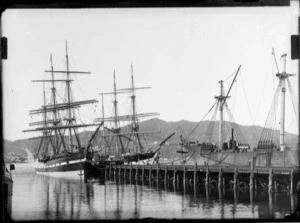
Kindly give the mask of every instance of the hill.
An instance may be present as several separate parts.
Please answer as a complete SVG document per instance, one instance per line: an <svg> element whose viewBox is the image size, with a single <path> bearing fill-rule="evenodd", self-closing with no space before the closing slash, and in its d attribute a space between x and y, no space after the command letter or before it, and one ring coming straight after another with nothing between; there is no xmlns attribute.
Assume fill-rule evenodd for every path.
<svg viewBox="0 0 300 223"><path fill-rule="evenodd" d="M194 128L199 123L183 120L176 122L168 122L156 118L140 122L140 131L151 131L156 130L161 132L157 134L148 134L146 138L148 144L152 145L155 143L159 143L172 133L175 132L175 135L168 142L173 145L176 144L178 145L180 141L180 135L187 137L191 140L198 140L199 142L203 142L206 134L206 131L210 122L206 121L201 122L195 130ZM36 152L38 147L39 139L24 139L22 140L17 140L13 142L6 140L3 141L4 145L4 153L12 152L19 153L26 153L26 147L32 152ZM252 148L257 146L257 144L263 129L263 127L259 126L247 126L237 125L243 134L249 144ZM297 142L298 140L298 136L287 132L285 138L287 143L292 149L296 149ZM87 144L89 138L91 137L92 133L91 131L87 131L79 133L79 137L83 145ZM225 141L228 141L231 133L231 129L232 123L226 121L224 122L225 128ZM218 121L214 122L214 127L212 135L212 141L217 143L218 139ZM194 132L191 134L192 130ZM278 132L276 134L280 134Z"/></svg>
<svg viewBox="0 0 300 223"><path fill-rule="evenodd" d="M152 119L140 123L140 127L141 131L149 131L152 129L161 130L162 134L154 139L158 140L158 141L162 140L166 137L173 132L176 132L175 136L168 140L173 143L180 143L180 135L187 137L191 140L203 142L205 137L208 126L210 123L210 121L204 121L199 124L199 126L197 122L192 122L183 120L176 122L168 122L158 119ZM258 126L249 126L237 125L240 130L248 143L252 147L256 147L262 133L264 127ZM286 142L292 149L296 147L298 140L298 136L294 134L288 133L286 131L285 138ZM225 141L228 141L231 135L232 122L224 121L225 135ZM212 135L212 142L218 142L218 121L213 122L214 127ZM279 136L279 130L275 134Z"/></svg>

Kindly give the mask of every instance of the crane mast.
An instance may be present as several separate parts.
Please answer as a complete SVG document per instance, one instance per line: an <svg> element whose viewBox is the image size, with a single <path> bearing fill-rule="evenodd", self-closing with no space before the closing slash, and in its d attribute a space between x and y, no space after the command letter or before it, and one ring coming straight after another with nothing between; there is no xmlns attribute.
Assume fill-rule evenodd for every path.
<svg viewBox="0 0 300 223"><path fill-rule="evenodd" d="M281 73L278 72L276 75L279 79L279 83L281 87L281 106L280 125L280 144L279 144L281 152L282 151L284 151L286 147L285 140L285 132L284 134L285 128L285 103L286 85L286 80L289 76L293 76L295 75L286 73L286 58L287 54L283 54L281 57L281 58L283 62L283 72ZM276 57L275 60L276 62ZM274 52L273 53L274 55Z"/></svg>
<svg viewBox="0 0 300 223"><path fill-rule="evenodd" d="M220 115L219 128L219 149L222 150L225 139L224 131L225 133L224 126L224 109L223 109L227 98L229 98L229 94L231 90L232 86L235 81L241 67L241 65L240 65L231 84L229 89L226 95L224 94L223 81L224 80L220 80L219 82L220 86L220 95L215 97L218 101Z"/></svg>

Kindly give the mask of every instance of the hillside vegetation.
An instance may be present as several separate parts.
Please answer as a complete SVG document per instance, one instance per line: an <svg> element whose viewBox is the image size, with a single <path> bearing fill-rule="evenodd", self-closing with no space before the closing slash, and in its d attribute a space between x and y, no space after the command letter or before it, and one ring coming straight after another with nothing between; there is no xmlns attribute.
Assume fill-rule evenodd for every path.
<svg viewBox="0 0 300 223"><path fill-rule="evenodd" d="M161 119L155 118L140 123L140 131L151 131L155 130L160 131L160 133L150 134L146 135L147 142L151 147L155 146L155 142L159 143L172 133L175 132L175 134L168 142L172 145L175 150L174 144L178 145L180 141L180 135L187 137L191 140L197 140L202 143L205 137L209 121L205 121L201 122L197 128L193 131L193 130L198 123L184 120L176 122L167 122ZM4 153L6 154L9 152L21 153L25 154L27 148L34 153L37 151L39 140L37 139L32 140L26 139L21 140L17 140L12 142L8 140L4 140ZM249 144L251 148L256 147L259 139L261 135L263 127L259 126L246 126L238 125L238 126ZM296 148L298 137L296 134L286 133L285 137L286 143L290 146L292 150ZM79 136L83 145L87 144L89 138L90 138L92 134L91 130L79 133ZM225 122L225 130L226 136L225 138L227 142L231 135L231 122ZM215 125L212 137L213 142L218 142L218 123L217 121L213 124ZM279 136L279 132L275 133ZM192 130L194 134L191 134Z"/></svg>

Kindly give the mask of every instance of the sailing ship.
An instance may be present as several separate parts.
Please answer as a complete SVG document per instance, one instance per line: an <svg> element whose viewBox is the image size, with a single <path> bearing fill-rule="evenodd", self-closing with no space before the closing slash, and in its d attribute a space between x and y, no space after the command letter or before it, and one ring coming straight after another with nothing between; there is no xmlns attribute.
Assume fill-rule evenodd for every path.
<svg viewBox="0 0 300 223"><path fill-rule="evenodd" d="M294 75L286 73L286 54L282 55L283 67L283 72L279 72L275 55L273 50L274 57L278 71L276 75L279 79L278 85L267 120L256 148L251 149L247 141L238 127L227 104L227 99L241 67L240 65L226 95L224 94L223 81L219 81L220 87L220 95L215 97L216 101L214 105L210 108L209 113L215 106L215 110L210 123L207 128L207 132L203 143L192 141L185 137L180 136L182 149L178 152L185 154L180 163L189 164L193 164L213 166L213 165L224 166L250 166L248 165L266 167L294 167L299 165L297 150L292 150L285 142L285 102L286 82L287 82L292 96L293 94L289 78L289 77ZM232 127L231 132L231 136L229 142L225 142L225 138L223 114L224 108L226 109L231 120ZM276 113L277 103L280 93L281 95L281 103L280 134L280 141L278 146L276 143L276 136L277 132L275 128L276 120ZM220 115L219 126L219 139L218 143L212 143L212 135L215 117L218 110ZM296 108L295 100L293 100L294 108ZM295 111L297 118L297 111Z"/></svg>
<svg viewBox="0 0 300 223"><path fill-rule="evenodd" d="M33 82L43 83L43 96L44 104L38 109L30 110L29 115L42 115L44 120L30 123L30 126L39 126L33 129L25 130L22 132L41 132L42 136L31 138L39 141L36 157L38 158L38 165L35 170L40 174L68 173L75 173L75 175L84 175L86 168L85 164L87 160L92 159L91 149L93 140L103 123L95 124L78 123L75 111L79 109L83 105L97 103L98 101L93 99L89 100L75 101L72 96L71 84L73 81L70 77L71 75L80 74L90 74L90 72L74 71L69 69L69 60L67 42L66 43L66 70L53 70L52 54L50 55L51 69L44 72L51 74L51 78L46 80L33 80ZM85 146L83 145L79 136L79 129L81 128L92 127L97 127ZM62 87L65 87L65 97L61 99L60 95L57 91L57 85L62 83ZM45 84L50 84L51 98L47 104L46 97ZM65 76L64 80L55 78L55 74L61 74Z"/></svg>
<svg viewBox="0 0 300 223"><path fill-rule="evenodd" d="M107 159L101 163L107 163L109 162L115 164L115 162L122 163L131 163L135 164L141 161L148 162L151 160L158 159L158 154L163 145L168 139L174 135L174 133L167 137L155 150L151 148L146 151L147 141L141 138L145 139L145 135L148 134L160 133L160 131L140 131L139 124L139 120L143 118L160 115L157 113L137 113L136 104L136 95L135 93L137 90L150 89L150 87L135 87L134 83L133 68L131 63L131 84L130 88L118 89L116 86L115 70L114 73L114 88L113 92L101 93L103 103L103 95L113 95L114 99L113 102L114 112L114 116L110 117L104 117L104 111L102 111L103 117L95 119L95 122L110 122L113 124L113 128L104 127L107 131L108 134L102 136L105 142L107 154L108 154ZM131 94L131 114L127 115L119 115L118 108L117 94ZM121 128L120 122L131 122L128 125Z"/></svg>

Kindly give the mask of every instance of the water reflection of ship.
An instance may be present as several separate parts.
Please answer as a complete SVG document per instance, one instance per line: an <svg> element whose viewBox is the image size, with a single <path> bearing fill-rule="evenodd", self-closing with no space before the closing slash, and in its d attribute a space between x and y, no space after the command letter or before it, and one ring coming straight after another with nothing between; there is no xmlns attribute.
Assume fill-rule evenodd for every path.
<svg viewBox="0 0 300 223"><path fill-rule="evenodd" d="M86 208L86 205L91 212L96 212L95 207L93 202L95 195L94 188L93 184L103 184L103 182L96 179L91 183L84 182L84 179L80 178L76 179L72 178L61 178L51 177L43 175L37 175L39 183L45 187L46 197L40 197L45 205L44 210L44 219L48 220L51 219L56 219L60 220L65 219L73 219L75 220L88 218L88 213L85 212Z"/></svg>
<svg viewBox="0 0 300 223"><path fill-rule="evenodd" d="M292 74L286 73L286 53L281 58L283 62L283 72L279 72L278 66L276 75L279 79L278 86L264 127L256 148L251 149L246 139L238 127L230 110L227 104L227 99L238 74L241 66L238 69L226 95L224 92L223 81L219 81L221 90L220 95L215 97L216 101L201 121L207 116L207 114L215 108L211 121L207 128L203 143L201 143L189 140L189 136L185 137L181 136L181 144L184 149L178 152L183 154L187 152L181 161L186 164L210 165L231 166L249 166L252 162L253 166L282 167L295 167L299 165L298 155L296 149L292 149L286 144L285 137L285 101L286 84L287 82L297 119L297 103L291 85L289 78ZM226 109L232 125L230 142L225 144L224 122L224 109ZM218 110L220 115L219 126L219 138L218 143L212 143L212 137L216 115ZM280 120L279 143L277 138L276 121L276 112L278 100L281 94L281 113ZM191 135L200 123L199 122L190 135ZM277 65L277 64L274 52L273 53Z"/></svg>
<svg viewBox="0 0 300 223"><path fill-rule="evenodd" d="M185 201L188 200L189 202L183 206L183 209L196 206L203 211L208 210L212 208L216 209L217 213L220 213L220 217L216 215L212 218L231 219L235 218L256 219L258 218L271 219L281 218L295 210L295 203L296 197L287 192L270 192L267 190L245 190L222 188L213 188L203 185L203 187L199 187L197 191L193 191L193 193L186 193ZM246 213L242 211L244 207L250 207L252 211Z"/></svg>
<svg viewBox="0 0 300 223"><path fill-rule="evenodd" d="M134 185L118 183L108 181L103 186L96 183L85 183L79 180L67 180L64 178L57 178L37 175L35 176L42 180L48 194L38 198L45 202L45 219L71 219L75 220L86 219L137 219L147 216L147 207L152 204L145 201L150 197L158 202L168 202L175 196L181 209L175 209L179 212L172 216L165 216L165 218L170 218L184 216L188 218L186 213L193 212L193 218L243 218L269 218L272 216L276 218L283 216L291 211L293 207L292 199L296 199L289 193L281 192L269 193L268 190L254 190L252 194L250 190L233 190L230 188L223 188L201 185L195 190L186 190L184 194L181 188L174 193L171 191L164 191L163 187L158 190L153 187L148 189L136 183ZM213 214L216 211L219 215ZM218 189L222 190L221 194ZM153 216L153 212L149 215Z"/></svg>

